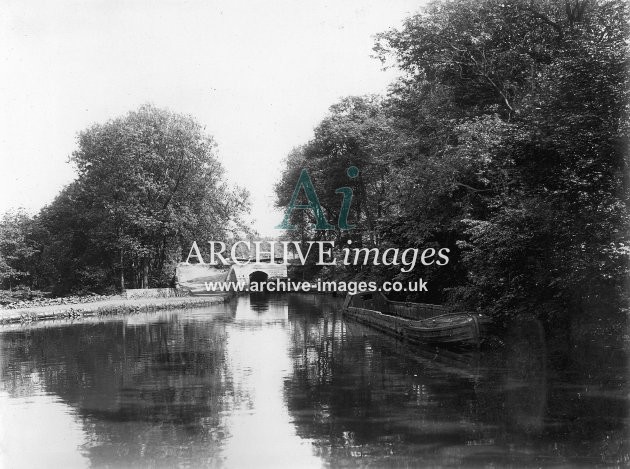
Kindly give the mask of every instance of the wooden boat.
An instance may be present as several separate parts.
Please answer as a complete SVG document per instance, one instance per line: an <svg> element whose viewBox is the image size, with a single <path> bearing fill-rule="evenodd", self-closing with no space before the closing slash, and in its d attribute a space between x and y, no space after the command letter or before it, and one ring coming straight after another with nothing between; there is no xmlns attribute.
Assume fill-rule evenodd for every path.
<svg viewBox="0 0 630 469"><path fill-rule="evenodd" d="M353 295L347 295L343 308L344 314L356 321L374 328L412 344L450 345L459 346L480 345L484 338L491 320L488 316L479 313L467 312L455 312L445 306L417 303L410 303L390 301L380 293L360 293Z"/></svg>

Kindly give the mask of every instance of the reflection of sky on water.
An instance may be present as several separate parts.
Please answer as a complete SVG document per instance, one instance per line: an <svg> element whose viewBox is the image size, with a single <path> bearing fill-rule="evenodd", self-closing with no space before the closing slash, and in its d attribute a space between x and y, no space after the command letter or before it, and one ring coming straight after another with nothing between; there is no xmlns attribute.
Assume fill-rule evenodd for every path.
<svg viewBox="0 0 630 469"><path fill-rule="evenodd" d="M83 426L74 409L53 395L47 395L40 390L32 389L33 393L25 397L9 398L6 392L0 392L0 466L9 469L46 467L67 468L77 468L89 466L89 461L77 450L86 443L87 437L83 430ZM39 378L35 375L26 378L36 383Z"/></svg>
<svg viewBox="0 0 630 469"><path fill-rule="evenodd" d="M290 339L283 324L273 321L287 318L287 304L270 302L266 316L266 327L254 330L241 326L243 320L248 323L254 319L257 312L247 307L249 298L244 297L236 312L236 325L228 331L226 339L226 351L236 394L248 397L241 401L237 400L226 419L226 425L230 430L230 437L226 440L223 452L231 467L247 468L254 467L321 467L321 460L314 456L310 441L297 436L284 400L284 381L290 378L292 362L288 352L290 348Z"/></svg>

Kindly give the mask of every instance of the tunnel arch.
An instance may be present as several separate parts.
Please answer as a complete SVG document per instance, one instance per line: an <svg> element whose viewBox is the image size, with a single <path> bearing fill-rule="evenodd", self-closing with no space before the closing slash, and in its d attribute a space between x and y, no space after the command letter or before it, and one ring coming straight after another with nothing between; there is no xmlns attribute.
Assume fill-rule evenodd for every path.
<svg viewBox="0 0 630 469"><path fill-rule="evenodd" d="M269 277L268 273L265 272L260 270L255 270L249 274L249 280L250 286L252 282L262 283L268 281Z"/></svg>

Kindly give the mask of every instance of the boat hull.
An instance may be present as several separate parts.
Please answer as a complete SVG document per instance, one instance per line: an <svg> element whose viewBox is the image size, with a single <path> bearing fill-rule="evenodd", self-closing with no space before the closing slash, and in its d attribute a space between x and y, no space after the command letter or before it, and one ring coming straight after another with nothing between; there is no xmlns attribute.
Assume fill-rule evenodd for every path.
<svg viewBox="0 0 630 469"><path fill-rule="evenodd" d="M373 328L411 344L424 344L466 346L479 346L486 336L487 328L490 323L490 318L482 314L463 312L450 312L420 319L411 319L393 314L388 314L372 309L353 305L352 297L344 302L344 315ZM411 311L414 307L420 311L421 304L408 304Z"/></svg>

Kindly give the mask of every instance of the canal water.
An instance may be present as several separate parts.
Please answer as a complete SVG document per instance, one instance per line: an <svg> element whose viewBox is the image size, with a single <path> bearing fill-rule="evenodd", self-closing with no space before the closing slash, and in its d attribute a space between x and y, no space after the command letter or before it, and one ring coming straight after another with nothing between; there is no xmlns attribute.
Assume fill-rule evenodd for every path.
<svg viewBox="0 0 630 469"><path fill-rule="evenodd" d="M318 295L242 296L230 303L200 309L0 328L0 467L227 467L231 468L376 467L518 467L629 466L629 398L627 340L623 330L606 338L587 334L576 339L573 334L547 341L541 325L534 322L515 324L493 351L457 353L429 349L412 351L385 336L342 318L339 299Z"/></svg>

